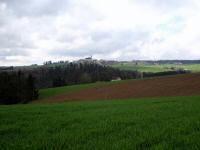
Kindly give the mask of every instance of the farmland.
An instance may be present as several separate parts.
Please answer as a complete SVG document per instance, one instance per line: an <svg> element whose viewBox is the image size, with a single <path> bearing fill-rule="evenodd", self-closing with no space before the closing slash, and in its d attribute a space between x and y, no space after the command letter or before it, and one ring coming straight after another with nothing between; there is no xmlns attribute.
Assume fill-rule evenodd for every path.
<svg viewBox="0 0 200 150"><path fill-rule="evenodd" d="M200 95L200 73L194 73L192 74L187 74L172 76L133 80L110 82L101 82L53 88L43 89L39 91L40 95L40 99L25 105L19 104L10 106L0 105L0 148L4 150L12 149L17 150L56 149L60 150L69 149L128 149L193 149L199 149L200 145Z"/></svg>
<svg viewBox="0 0 200 150"><path fill-rule="evenodd" d="M80 90L89 88L102 85L105 83L103 82L99 82L99 83L83 84L77 85L67 86L52 88L41 89L39 93L40 97L38 98L42 99L51 97L57 95L68 92L75 92Z"/></svg>
<svg viewBox="0 0 200 150"><path fill-rule="evenodd" d="M155 78L151 78L139 80L131 80L115 82L99 82L90 84L71 86L55 88L48 89L40 91L41 98L33 103L49 103L49 102L53 103L71 101L94 100L103 99L107 100L108 99L118 99L137 98L152 97L175 96L181 96L200 95L200 73L195 73L193 74L188 74L172 76L163 77Z"/></svg>
<svg viewBox="0 0 200 150"><path fill-rule="evenodd" d="M42 89L39 91L39 95L40 95L39 99L44 99L58 95L65 93L77 92L85 89L89 89L92 88L105 86L110 85L126 82L129 82L125 80L126 81L110 82L98 82L86 84L82 84L76 85L66 86L51 88ZM129 81L131 81L130 79Z"/></svg>
<svg viewBox="0 0 200 150"><path fill-rule="evenodd" d="M16 150L31 149L84 149L198 149L200 146L200 108L200 96L192 96L190 97L170 97L127 100L123 100L83 102L71 102L59 104L34 104L7 106L0 106L0 147L5 150L10 149Z"/></svg>
<svg viewBox="0 0 200 150"><path fill-rule="evenodd" d="M136 70L142 72L158 72L169 71L173 69L171 68L176 69L181 69L190 70L192 72L200 72L200 64L157 64L153 65L147 64L137 64L137 65L134 63L128 62L130 63L120 63L112 65L112 67L118 68L122 70L129 70L134 71Z"/></svg>
<svg viewBox="0 0 200 150"><path fill-rule="evenodd" d="M59 1L47 0L0 0L0 150L200 150L200 48L199 39L200 0L148 0L81 0L63 0Z"/></svg>

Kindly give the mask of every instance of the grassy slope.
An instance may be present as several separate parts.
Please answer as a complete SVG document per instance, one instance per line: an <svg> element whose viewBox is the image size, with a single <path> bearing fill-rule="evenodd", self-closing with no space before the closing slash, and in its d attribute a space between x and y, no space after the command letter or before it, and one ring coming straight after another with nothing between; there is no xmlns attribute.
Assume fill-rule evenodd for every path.
<svg viewBox="0 0 200 150"><path fill-rule="evenodd" d="M73 102L61 104L41 105L30 105L0 106L0 146L2 150L11 149L15 150L32 149L87 149L154 149L199 149L200 145L200 96L195 96L193 97L154 98L152 99L115 101Z"/></svg>
<svg viewBox="0 0 200 150"><path fill-rule="evenodd" d="M40 97L38 98L41 99L42 99L57 95L62 94L68 92L78 91L83 89L90 88L97 86L99 86L105 84L104 82L96 82L98 83L85 84L81 84L77 85L67 86L52 88L41 89L39 92Z"/></svg>
<svg viewBox="0 0 200 150"><path fill-rule="evenodd" d="M69 92L79 91L84 89L102 86L107 85L120 83L124 82L128 82L128 80L122 80L124 81L110 82L99 82L86 84L82 84L67 86L52 88L48 88L39 90L39 99L49 98L50 97L58 95Z"/></svg>
<svg viewBox="0 0 200 150"><path fill-rule="evenodd" d="M133 70L131 71L137 70L143 72L155 72L170 71L165 67L171 68L169 67L174 67L179 68L191 70L193 72L200 72L200 64L196 64L180 65L167 64L163 65L144 65L146 64L142 65L143 64L139 65L136 65L132 63L125 63L122 65L123 64L119 64L113 65L113 67L118 68L124 70Z"/></svg>

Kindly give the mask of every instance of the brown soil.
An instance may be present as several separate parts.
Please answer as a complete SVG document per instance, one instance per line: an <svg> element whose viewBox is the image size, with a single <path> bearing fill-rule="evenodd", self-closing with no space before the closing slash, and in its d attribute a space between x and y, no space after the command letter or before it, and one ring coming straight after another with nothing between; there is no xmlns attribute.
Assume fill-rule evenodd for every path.
<svg viewBox="0 0 200 150"><path fill-rule="evenodd" d="M125 82L117 84L113 84L104 86L87 89L81 91L70 93L68 93L57 96L44 100L38 101L41 102L60 102L69 101L92 100L103 99L101 100L110 99L119 99L138 98L151 97L172 96L183 96L196 95L200 95L200 74L184 74L186 75L181 75L164 77L156 78L141 80L132 80Z"/></svg>

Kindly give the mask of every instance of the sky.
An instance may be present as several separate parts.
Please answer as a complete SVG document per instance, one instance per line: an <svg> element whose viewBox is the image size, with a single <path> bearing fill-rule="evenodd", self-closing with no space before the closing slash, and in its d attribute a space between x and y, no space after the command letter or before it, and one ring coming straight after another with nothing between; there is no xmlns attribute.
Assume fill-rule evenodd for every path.
<svg viewBox="0 0 200 150"><path fill-rule="evenodd" d="M71 61L90 56L97 59L116 60L150 60L173 59L200 59L200 0L0 0L0 66L19 65L41 64L45 61L52 60L52 61L67 60Z"/></svg>

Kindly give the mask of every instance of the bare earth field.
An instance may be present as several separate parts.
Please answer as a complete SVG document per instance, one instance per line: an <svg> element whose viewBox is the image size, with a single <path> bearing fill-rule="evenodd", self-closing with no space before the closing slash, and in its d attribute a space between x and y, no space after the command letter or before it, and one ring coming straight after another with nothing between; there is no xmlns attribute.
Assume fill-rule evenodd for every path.
<svg viewBox="0 0 200 150"><path fill-rule="evenodd" d="M113 99L120 99L137 98L152 97L173 96L182 96L199 95L200 93L200 76L199 72L194 74L189 74L173 76L164 77L148 79L140 80L132 80L125 82L119 82L119 84L110 84L103 86L97 87L99 86L79 91L63 94L46 99L39 100L34 102L35 103L44 103L72 101L94 100L98 100L100 99L104 100Z"/></svg>

